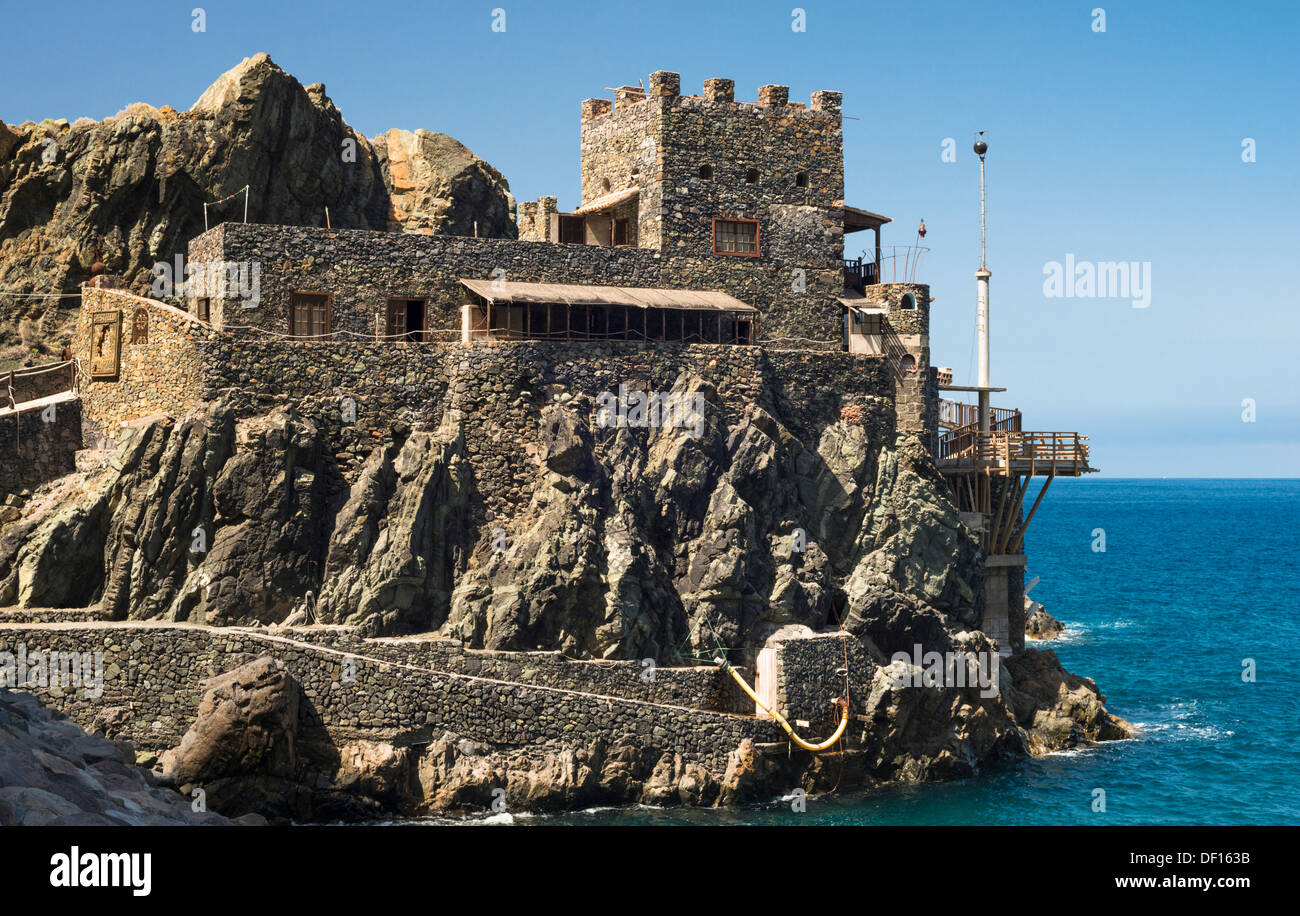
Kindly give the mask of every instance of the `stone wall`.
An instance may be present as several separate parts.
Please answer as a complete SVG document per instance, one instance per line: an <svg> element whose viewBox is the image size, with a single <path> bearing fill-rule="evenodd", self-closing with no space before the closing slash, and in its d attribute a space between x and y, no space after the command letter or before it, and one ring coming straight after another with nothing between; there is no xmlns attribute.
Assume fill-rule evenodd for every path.
<svg viewBox="0 0 1300 916"><path fill-rule="evenodd" d="M809 722L808 728L795 728L804 740L821 740L830 735L838 723L839 711L831 702L845 694L845 676L840 671L847 666L851 716L864 716L872 680L878 666L862 640L848 633L836 632L783 640L777 646L777 695L783 704L783 714L794 727L796 719Z"/></svg>
<svg viewBox="0 0 1300 916"><path fill-rule="evenodd" d="M625 344L526 342L474 345L364 343L357 341L294 342L221 336L196 343L204 365L202 399L229 397L242 412L252 413L287 404L327 429L346 477L390 434L393 421L435 428L447 417L462 424L478 490L485 495L487 515L479 523L509 517L530 498L539 471L536 450L542 408L558 390L593 397L626 384L630 390L669 391L684 372L699 376L717 389L726 424L734 424L751 404L780 405L778 413L803 441L814 441L825 427L839 420L844 407L856 407L878 442L891 436L894 423L892 373L883 357L711 345Z"/></svg>
<svg viewBox="0 0 1300 916"><path fill-rule="evenodd" d="M729 675L712 666L673 667L652 666L637 660L573 660L556 651L513 652L464 648L459 640L434 636L361 639L344 627L296 628L291 635L299 639L384 660L457 673L644 701L735 713L752 713L753 704Z"/></svg>
<svg viewBox="0 0 1300 916"><path fill-rule="evenodd" d="M744 716L435 670L255 631L176 624L0 625L0 651L16 654L21 644L29 661L33 652L103 653L103 694L93 698L80 688L33 687L30 691L86 728L103 709L119 705L131 711L125 736L144 749L174 747L194 719L205 680L262 654L281 659L303 690L299 724L307 729L322 729L336 742L356 739L426 741L448 730L472 739L509 747L561 747L635 736L722 772L729 753L746 737L762 743L780 740L776 724Z"/></svg>
<svg viewBox="0 0 1300 916"><path fill-rule="evenodd" d="M75 453L81 446L82 408L80 401L71 398L41 406L36 405L0 414L0 497L30 488L73 472L75 468Z"/></svg>
<svg viewBox="0 0 1300 916"><path fill-rule="evenodd" d="M259 265L257 307L235 295L211 298L210 317L215 325L232 331L242 327L255 328L255 334L288 337L290 300L294 291L329 294L332 332L342 339L371 339L385 331L388 298L425 299L428 329L439 339L458 339L465 293L459 278L724 291L760 310L758 341L807 340L838 348L842 345L843 273L836 264L804 254L803 233L823 229L807 210L785 210L770 232L771 251L758 259L715 256L710 253L661 253L651 249L546 242L225 223L191 242L191 262ZM197 297L190 296L188 309L197 310Z"/></svg>
<svg viewBox="0 0 1300 916"><path fill-rule="evenodd" d="M115 437L122 422L162 413L182 415L201 403L203 370L198 343L215 340L218 334L209 326L175 307L120 290L83 286L82 305L73 340L73 353L79 360L77 388L81 399L84 423L83 440L88 447ZM118 374L114 379L97 378L90 376L92 319L96 312L118 312L122 315ZM133 333L137 312L147 320L147 339L136 340Z"/></svg>

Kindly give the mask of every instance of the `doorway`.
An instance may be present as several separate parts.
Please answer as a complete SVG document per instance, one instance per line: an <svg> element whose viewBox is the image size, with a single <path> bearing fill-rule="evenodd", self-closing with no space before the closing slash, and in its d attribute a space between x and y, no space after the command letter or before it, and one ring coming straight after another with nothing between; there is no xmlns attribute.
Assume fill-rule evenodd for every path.
<svg viewBox="0 0 1300 916"><path fill-rule="evenodd" d="M421 342L425 339L426 325L426 302L422 299L393 298L387 301L387 328L386 333L389 339L395 341Z"/></svg>

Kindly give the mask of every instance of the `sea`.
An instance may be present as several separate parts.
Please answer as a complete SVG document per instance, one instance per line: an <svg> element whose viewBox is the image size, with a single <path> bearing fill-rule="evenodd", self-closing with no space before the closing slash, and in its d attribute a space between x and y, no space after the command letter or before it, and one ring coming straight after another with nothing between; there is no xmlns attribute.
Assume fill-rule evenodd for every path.
<svg viewBox="0 0 1300 916"><path fill-rule="evenodd" d="M1068 627L1061 638L1030 645L1053 649L1070 672L1095 679L1111 711L1138 727L1138 737L1028 760L958 781L800 798L791 797L730 809L605 808L543 817L502 813L461 824L568 825L1171 825L1300 824L1300 681L1294 668L1300 656L1300 479L1082 479L1056 479L1030 527L1027 541L1029 594Z"/></svg>

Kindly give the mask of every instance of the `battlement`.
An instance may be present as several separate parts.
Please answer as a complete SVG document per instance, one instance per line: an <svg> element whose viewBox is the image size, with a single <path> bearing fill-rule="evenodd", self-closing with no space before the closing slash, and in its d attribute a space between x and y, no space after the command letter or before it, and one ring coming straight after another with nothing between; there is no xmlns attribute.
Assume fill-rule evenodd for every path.
<svg viewBox="0 0 1300 916"><path fill-rule="evenodd" d="M754 108L777 109L790 114L802 112L814 113L823 118L827 115L840 116L842 101L841 92L820 90L812 93L807 104L789 101L789 86L773 84L758 87L758 101L735 100L735 80L723 78L705 79L700 95L682 95L680 74L669 71L657 71L649 75L648 88L624 85L612 90L616 96L613 101L603 98L590 98L583 101L581 107L581 120L584 125L615 112L620 112L649 101L671 104L690 104L691 100L730 106L735 111ZM715 107L711 111L716 115L726 115L729 110Z"/></svg>

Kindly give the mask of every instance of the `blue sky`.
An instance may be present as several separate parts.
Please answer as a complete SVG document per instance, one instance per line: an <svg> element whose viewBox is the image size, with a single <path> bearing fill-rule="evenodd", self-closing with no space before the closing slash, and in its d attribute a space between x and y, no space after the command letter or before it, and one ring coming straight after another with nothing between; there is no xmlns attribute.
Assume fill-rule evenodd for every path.
<svg viewBox="0 0 1300 916"><path fill-rule="evenodd" d="M105 117L138 100L187 108L216 77L245 57L264 50L305 84L321 80L347 120L370 137L390 127L448 132L503 171L520 201L557 193L563 209L578 199L578 104L657 69L678 70L688 94L714 76L735 78L738 98L755 98L759 84L789 84L793 101L821 88L844 92L847 203L893 216L884 243L909 244L922 217L930 248L920 279L933 285L932 359L968 380L973 375L974 271L978 264L978 165L970 148L973 130L988 130L989 218L994 383L1011 389L994 403L1024 409L1026 428L1085 431L1107 476L1296 476L1300 471L1300 419L1296 255L1300 239L1300 65L1295 61L1300 4L1036 0L1022 3L902 2L661 3L636 4L491 1L482 4L317 2L309 5L194 0L117 5L3 1L0 118L11 123L47 117ZM1149 262L1150 306L1134 309L1128 299L1045 297L1044 266L1069 254L1081 262ZM193 33L191 10L203 6L207 31ZM791 29L795 4L806 12L806 32ZM940 158L946 138L955 140L957 162ZM1254 139L1256 162L1242 162L1244 139ZM504 33L490 27L497 6L506 10ZM1255 423L1241 421L1246 398L1255 400ZM1096 7L1105 9L1105 32L1094 31Z"/></svg>

